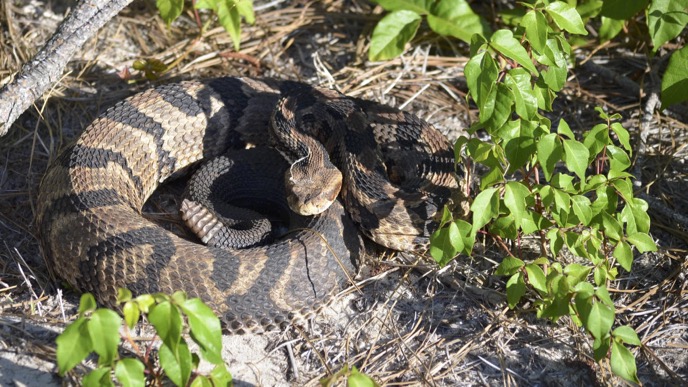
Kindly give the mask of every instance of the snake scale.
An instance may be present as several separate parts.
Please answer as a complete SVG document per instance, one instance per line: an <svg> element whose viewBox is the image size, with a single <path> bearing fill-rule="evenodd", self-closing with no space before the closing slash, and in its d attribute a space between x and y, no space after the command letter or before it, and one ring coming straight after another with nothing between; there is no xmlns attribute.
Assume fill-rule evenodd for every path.
<svg viewBox="0 0 688 387"><path fill-rule="evenodd" d="M338 92L291 81L226 77L200 81L188 81L159 86L129 97L112 106L86 128L75 143L65 148L49 167L41 183L37 206L37 221L43 249L52 270L79 291L92 292L100 303L114 305L118 287L126 287L136 293L182 290L207 302L220 316L229 332L259 332L283 328L296 318L310 315L353 276L356 265L366 250L361 233L377 243L396 250L423 250L437 224L437 217L455 187L453 150L447 138L414 115L374 102L344 96ZM290 226L294 230L272 244L236 250L221 249L185 239L144 218L141 211L146 200L162 182L230 149L241 149L253 146L275 146L289 161L284 183L290 191L289 206L300 212ZM315 179L330 173L335 175L334 189L327 188ZM323 162L328 173L313 168L307 161ZM315 186L316 192L299 192L307 185ZM341 183L340 201L335 199Z"/></svg>

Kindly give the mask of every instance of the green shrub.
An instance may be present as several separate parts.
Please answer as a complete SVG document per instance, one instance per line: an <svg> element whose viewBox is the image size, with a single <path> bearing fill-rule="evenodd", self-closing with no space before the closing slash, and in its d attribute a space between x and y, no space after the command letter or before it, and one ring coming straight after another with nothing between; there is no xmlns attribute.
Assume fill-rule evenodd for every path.
<svg viewBox="0 0 688 387"><path fill-rule="evenodd" d="M471 203L471 220L456 219L445 209L441 228L432 236L430 253L438 263L445 264L459 253L471 254L478 232L500 240L516 240L519 247L515 252L500 243L507 255L495 273L508 277L506 285L508 305L514 309L525 295L534 300L538 316L555 321L566 315L592 335L594 358L598 361L609 356L612 372L628 381L637 382L635 359L626 345L641 345L637 335L629 326L614 327L616 310L607 290L608 282L617 279L619 265L629 272L632 267L634 248L641 252L655 251L657 247L649 234L650 224L646 202L634 196L631 176L627 171L631 164L630 134L619 122L620 114L609 115L596 107L601 122L577 137L563 118L555 125L540 112L552 111L553 101L566 82L571 51L568 34L588 34L576 8L562 1L538 2L524 5L527 9L516 21L515 32L505 29L496 30L489 38L476 34L471 39L471 57L464 69L470 97L478 107L479 119L469 130L470 135L483 128L489 135L490 141L463 137L455 143L456 160L465 159L482 165L487 172L481 177L479 191ZM525 258L520 242L527 235L538 241L534 260ZM578 257L573 263L565 264L565 255Z"/></svg>
<svg viewBox="0 0 688 387"><path fill-rule="evenodd" d="M232 379L221 357L222 344L220 322L210 308L197 298L187 299L184 292L177 292L170 296L163 294L147 294L133 298L128 290L120 289L118 300L122 307L122 316L111 309L97 308L94 297L88 293L82 295L79 310L79 317L57 337L57 361L59 374L64 375L94 352L98 355L97 368L86 375L82 381L85 386L113 385L112 376L124 386L143 386L151 383L161 385L164 376L178 386L222 386L231 384ZM162 342L158 349L152 348L152 343L143 347L133 341L130 331L137 323L141 315L146 315ZM201 357L216 366L207 376L195 372L201 360L197 353L192 353L182 335L187 324L191 338L199 347ZM122 339L130 344L134 357L121 357L119 349Z"/></svg>

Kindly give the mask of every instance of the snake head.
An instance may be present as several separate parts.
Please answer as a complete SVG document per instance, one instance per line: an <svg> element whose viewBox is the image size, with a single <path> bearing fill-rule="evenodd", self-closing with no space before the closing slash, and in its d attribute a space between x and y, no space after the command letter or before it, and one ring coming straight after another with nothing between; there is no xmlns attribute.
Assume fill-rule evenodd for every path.
<svg viewBox="0 0 688 387"><path fill-rule="evenodd" d="M285 183L287 194L287 201L291 209L298 214L306 216L316 215L326 211L336 199L341 189L343 176L340 171L328 161L328 165L321 169L315 171L311 171L311 166L306 167L306 158L295 161L290 168L285 172Z"/></svg>

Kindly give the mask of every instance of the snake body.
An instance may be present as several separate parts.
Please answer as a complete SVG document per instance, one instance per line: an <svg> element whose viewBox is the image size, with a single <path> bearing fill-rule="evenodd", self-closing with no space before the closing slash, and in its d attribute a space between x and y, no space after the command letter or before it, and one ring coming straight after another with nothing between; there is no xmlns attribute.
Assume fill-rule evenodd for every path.
<svg viewBox="0 0 688 387"><path fill-rule="evenodd" d="M114 304L118 287L127 287L135 293L183 290L206 301L221 317L230 332L264 331L282 328L297 317L310 315L350 278L365 249L359 230L379 244L398 250L418 250L427 246L429 235L437 226L438 211L447 203L455 184L453 153L447 139L421 119L397 109L296 82L225 77L204 81L190 81L165 85L144 91L117 103L88 126L75 143L67 147L50 166L42 182L37 203L37 222L44 252L52 269L73 287L93 293L101 304ZM161 183L205 159L215 157L230 149L270 145L291 160L286 184L297 191L303 184L295 178L304 158L328 158L341 172L341 195L344 207L336 199L325 212L312 216L295 216L291 227L301 231L291 233L269 245L229 251L183 239L141 216L143 204ZM303 144L316 141L328 155L318 156ZM289 147L277 142L281 136L294 143ZM305 167L307 178L320 174Z"/></svg>

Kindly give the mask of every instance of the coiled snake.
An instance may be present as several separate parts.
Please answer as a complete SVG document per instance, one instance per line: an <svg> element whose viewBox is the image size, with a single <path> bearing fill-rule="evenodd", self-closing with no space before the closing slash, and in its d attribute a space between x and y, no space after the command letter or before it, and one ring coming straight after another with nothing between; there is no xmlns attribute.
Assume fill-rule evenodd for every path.
<svg viewBox="0 0 688 387"><path fill-rule="evenodd" d="M358 230L375 242L398 251L425 249L429 236L437 226L437 217L455 187L453 152L447 139L425 122L412 115L378 103L346 97L331 90L316 88L297 82L226 77L201 82L191 81L155 87L119 102L89 125L74 144L66 148L49 168L41 184L36 217L44 252L52 269L76 289L94 293L100 303L113 304L119 287L127 287L135 293L182 290L205 301L220 314L228 330L235 332L272 330L283 327L296 317L310 314L349 278L365 249ZM290 226L295 230L269 245L229 251L183 239L144 218L140 212L146 200L163 181L198 162L246 146L274 146L290 161L285 176L289 206L305 216L294 216ZM344 208L336 198L339 188ZM331 184L319 179L327 174Z"/></svg>

